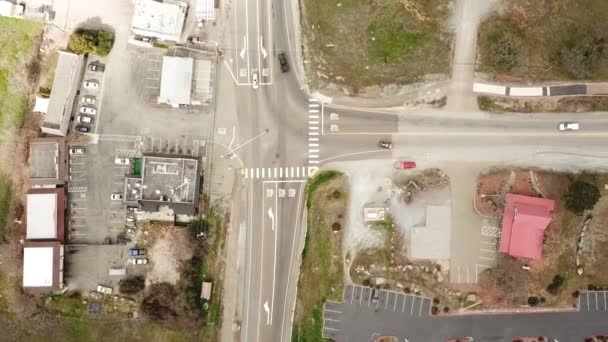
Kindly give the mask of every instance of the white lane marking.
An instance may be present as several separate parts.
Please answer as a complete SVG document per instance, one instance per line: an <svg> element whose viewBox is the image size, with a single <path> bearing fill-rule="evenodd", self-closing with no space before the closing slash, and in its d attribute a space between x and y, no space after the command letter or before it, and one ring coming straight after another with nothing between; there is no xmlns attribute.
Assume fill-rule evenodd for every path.
<svg viewBox="0 0 608 342"><path fill-rule="evenodd" d="M309 154L312 153L319 153L319 149L309 149Z"/></svg>
<svg viewBox="0 0 608 342"><path fill-rule="evenodd" d="M488 257L480 256L481 259L490 260L496 260L494 258Z"/></svg>
<svg viewBox="0 0 608 342"><path fill-rule="evenodd" d="M272 215L272 222L274 234L274 251L273 274L273 282L271 302L271 313L272 311L271 320L271 325L272 323L274 314L274 302L276 283L276 278L277 256L277 251L278 229L279 228L275 229L278 224L279 217L277 215L276 222L273 215ZM275 209L278 214L278 196L275 196ZM278 183L275 183L275 193L279 192L278 191ZM269 212L272 214L272 211Z"/></svg>
<svg viewBox="0 0 608 342"><path fill-rule="evenodd" d="M308 143L309 147L317 147L320 145L317 143L309 143L309 145Z"/></svg>
<svg viewBox="0 0 608 342"><path fill-rule="evenodd" d="M265 178L265 168L262 168L262 178Z"/></svg>
<svg viewBox="0 0 608 342"><path fill-rule="evenodd" d="M311 137L309 137L309 141L319 141L319 138Z"/></svg>
<svg viewBox="0 0 608 342"><path fill-rule="evenodd" d="M260 175L259 168L256 168L256 178L259 178Z"/></svg>
<svg viewBox="0 0 608 342"><path fill-rule="evenodd" d="M590 306L589 297L589 293L586 293L587 303L587 310L590 311Z"/></svg>
<svg viewBox="0 0 608 342"><path fill-rule="evenodd" d="M310 122L309 120L309 125L314 125L312 124L317 125L319 124L319 123L318 119L317 121L311 120Z"/></svg>
<svg viewBox="0 0 608 342"><path fill-rule="evenodd" d="M350 303L351 305L354 297L354 288L351 287L351 298Z"/></svg>
<svg viewBox="0 0 608 342"><path fill-rule="evenodd" d="M397 293L394 301L394 306L393 311L397 310L396 309L397 302L399 297L397 297Z"/></svg>
<svg viewBox="0 0 608 342"><path fill-rule="evenodd" d="M308 160L309 164L319 164L319 161L317 160L309 160L309 162Z"/></svg>
<svg viewBox="0 0 608 342"><path fill-rule="evenodd" d="M319 134L319 132L317 132L309 131L309 136L318 136Z"/></svg>
<svg viewBox="0 0 608 342"><path fill-rule="evenodd" d="M495 250L490 250L484 249L480 249L480 251L492 253L494 253L497 251Z"/></svg>
<svg viewBox="0 0 608 342"><path fill-rule="evenodd" d="M319 115L309 115L309 119L318 119L319 117Z"/></svg>
<svg viewBox="0 0 608 342"><path fill-rule="evenodd" d="M268 302L267 300L264 304L264 310L266 313L267 317L266 324L269 325L270 325L270 311L268 306Z"/></svg>
<svg viewBox="0 0 608 342"><path fill-rule="evenodd" d="M317 130L320 128L317 126L309 126L309 130Z"/></svg>
<svg viewBox="0 0 608 342"><path fill-rule="evenodd" d="M419 317L421 317L422 308L424 304L424 299L422 299L420 305L419 313Z"/></svg>
<svg viewBox="0 0 608 342"><path fill-rule="evenodd" d="M340 322L340 320L327 318L324 318L325 320L330 321L336 322Z"/></svg>
<svg viewBox="0 0 608 342"><path fill-rule="evenodd" d="M403 313L405 309L405 305L407 300L407 296L405 295L402 297L404 298L402 307L402 311Z"/></svg>
<svg viewBox="0 0 608 342"><path fill-rule="evenodd" d="M317 109L309 109L309 111L307 112L312 113L319 113L319 110Z"/></svg>

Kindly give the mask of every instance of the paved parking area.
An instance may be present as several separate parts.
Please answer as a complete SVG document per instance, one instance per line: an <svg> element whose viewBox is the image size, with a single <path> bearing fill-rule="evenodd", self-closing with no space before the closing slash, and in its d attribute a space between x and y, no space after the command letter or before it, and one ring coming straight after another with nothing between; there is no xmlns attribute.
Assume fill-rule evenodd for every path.
<svg viewBox="0 0 608 342"><path fill-rule="evenodd" d="M594 334L603 333L608 329L607 291L599 291L595 292L585 291L580 294L578 308L570 311L536 312L496 314L447 315L431 316L428 310L432 299L381 290L377 305L370 302L371 288L347 285L344 294L343 303L327 302L324 308L324 323L323 336L338 341L363 341L370 342L379 336L395 336L400 341L418 342L437 341L445 341L452 338L471 336L476 341L511 342L513 339L526 336L546 336L551 341L582 341L586 337Z"/></svg>
<svg viewBox="0 0 608 342"><path fill-rule="evenodd" d="M581 311L592 312L608 312L608 291L585 291L580 293L579 300L579 307ZM607 329L608 327L608 320L607 322Z"/></svg>
<svg viewBox="0 0 608 342"><path fill-rule="evenodd" d="M106 58L94 55L90 55L85 62L85 69L83 77L83 82L81 83L79 93L76 99L76 104L74 107L74 112L72 126L73 131L77 125L84 125L90 128L92 133L97 133L98 129L98 121L102 114L101 112L103 91L105 83L104 80L105 72L89 70L89 65L92 63L104 66L105 68ZM100 88L94 89L88 89L83 86L84 82L93 80L92 81L98 82ZM93 123L84 123L79 121L78 117L82 115L92 118ZM96 114L86 114L81 112L82 107L95 109ZM83 98L93 99L94 103L85 102Z"/></svg>

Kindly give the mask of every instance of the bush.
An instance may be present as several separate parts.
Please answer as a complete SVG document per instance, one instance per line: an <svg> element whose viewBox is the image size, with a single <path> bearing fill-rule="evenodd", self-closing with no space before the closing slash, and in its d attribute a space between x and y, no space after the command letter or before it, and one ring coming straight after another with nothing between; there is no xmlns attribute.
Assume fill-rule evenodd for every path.
<svg viewBox="0 0 608 342"><path fill-rule="evenodd" d="M550 294L555 295L559 292L559 290L565 282L565 278L564 277L560 275L556 275L553 279L551 283L548 285L547 290Z"/></svg>
<svg viewBox="0 0 608 342"><path fill-rule="evenodd" d="M598 188L593 184L582 181L574 181L569 187L566 194L564 196L566 208L570 211L577 215L581 215L585 210L592 209L601 196Z"/></svg>
<svg viewBox="0 0 608 342"><path fill-rule="evenodd" d="M114 40L114 33L102 30L88 30L80 29L71 34L68 44L68 48L72 51L79 54L86 54L93 53L101 56L105 56L109 54L113 46Z"/></svg>
<svg viewBox="0 0 608 342"><path fill-rule="evenodd" d="M174 286L168 283L156 283L151 285L147 293L142 302L141 307L143 313L152 320L172 322L176 320L177 316L175 307L177 294Z"/></svg>
<svg viewBox="0 0 608 342"><path fill-rule="evenodd" d="M142 276L134 276L123 279L119 282L119 292L126 294L135 294L141 291L145 288L145 278Z"/></svg>
<svg viewBox="0 0 608 342"><path fill-rule="evenodd" d="M603 60L608 54L608 47L607 38L604 33L594 32L590 30L573 29L571 35L564 40L559 49L554 52L554 58L561 71L571 78L576 79L585 79L591 77Z"/></svg>
<svg viewBox="0 0 608 342"><path fill-rule="evenodd" d="M541 302L539 298L535 296L531 296L533 297L529 297L527 302L528 302L529 305L533 307L538 305Z"/></svg>

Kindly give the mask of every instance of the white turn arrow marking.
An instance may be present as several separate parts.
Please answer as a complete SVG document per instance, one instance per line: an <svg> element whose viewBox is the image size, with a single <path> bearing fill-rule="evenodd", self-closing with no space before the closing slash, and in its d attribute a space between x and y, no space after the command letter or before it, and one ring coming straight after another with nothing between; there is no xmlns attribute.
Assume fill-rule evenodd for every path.
<svg viewBox="0 0 608 342"><path fill-rule="evenodd" d="M267 213L272 222L271 223L271 228L274 232L274 215L272 209L273 208L270 208Z"/></svg>
<svg viewBox="0 0 608 342"><path fill-rule="evenodd" d="M264 47L263 42L263 38L264 37L260 36L260 45L262 54L264 59L267 57L267 53Z"/></svg>
<svg viewBox="0 0 608 342"><path fill-rule="evenodd" d="M240 52L240 55L241 59L244 59L245 51L246 53L247 43L246 36L244 36L243 39L243 47Z"/></svg>
<svg viewBox="0 0 608 342"><path fill-rule="evenodd" d="M269 309L268 302L267 300L264 305L264 309L267 315L267 325L270 325L270 313Z"/></svg>

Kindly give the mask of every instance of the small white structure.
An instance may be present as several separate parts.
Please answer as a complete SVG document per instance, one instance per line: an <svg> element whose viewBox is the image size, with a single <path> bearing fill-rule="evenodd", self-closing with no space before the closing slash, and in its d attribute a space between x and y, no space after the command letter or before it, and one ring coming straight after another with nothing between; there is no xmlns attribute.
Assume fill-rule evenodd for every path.
<svg viewBox="0 0 608 342"><path fill-rule="evenodd" d="M160 94L157 101L159 104L162 103L177 107L181 105L191 105L191 97L193 73L193 68L194 62L192 58L188 58L168 56L163 56L161 79Z"/></svg>
<svg viewBox="0 0 608 342"><path fill-rule="evenodd" d="M154 37L163 40L174 41L179 42L184 25L188 7L187 3L180 1L163 1L163 2L151 0L136 0L132 23L132 32L135 34L148 37Z"/></svg>
<svg viewBox="0 0 608 342"><path fill-rule="evenodd" d="M53 240L58 238L57 235L57 193L31 193L27 195L27 221L26 240L46 239Z"/></svg>
<svg viewBox="0 0 608 342"><path fill-rule="evenodd" d="M383 221L385 218L386 212L386 208L384 207L366 207L363 209L364 221L365 222L376 222Z"/></svg>

